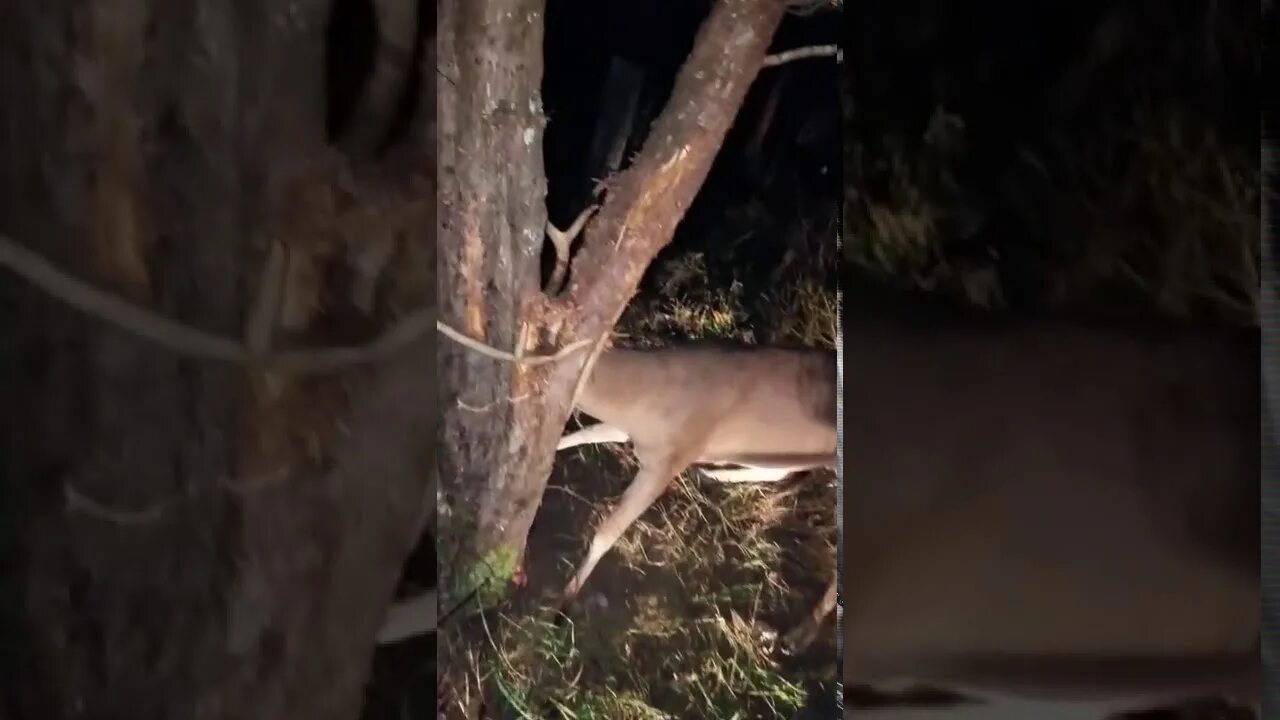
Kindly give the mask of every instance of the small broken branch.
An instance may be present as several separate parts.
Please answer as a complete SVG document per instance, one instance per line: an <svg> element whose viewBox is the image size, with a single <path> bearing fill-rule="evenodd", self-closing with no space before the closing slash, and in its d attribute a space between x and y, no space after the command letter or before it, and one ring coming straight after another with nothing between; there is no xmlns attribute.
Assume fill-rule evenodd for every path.
<svg viewBox="0 0 1280 720"><path fill-rule="evenodd" d="M546 225L546 233L555 248L556 256L556 264L546 287L547 294L552 295L558 294L563 288L569 263L571 245L594 213L599 208L599 204L592 204L582 211L567 230L561 231L548 221Z"/></svg>
<svg viewBox="0 0 1280 720"><path fill-rule="evenodd" d="M557 361L597 341L590 338L578 340L549 355L520 355L493 347L466 335L444 323L436 320L436 329L442 334L465 347L488 357L526 366L535 366Z"/></svg>
<svg viewBox="0 0 1280 720"><path fill-rule="evenodd" d="M819 57L834 56L839 60L841 53L840 46L832 44L797 48L766 56L760 67L773 67L797 60Z"/></svg>
<svg viewBox="0 0 1280 720"><path fill-rule="evenodd" d="M167 501L136 509L124 509L110 507L85 495L68 483L63 488L67 512L77 513L116 525L131 526L153 524L163 519L165 510L169 505Z"/></svg>

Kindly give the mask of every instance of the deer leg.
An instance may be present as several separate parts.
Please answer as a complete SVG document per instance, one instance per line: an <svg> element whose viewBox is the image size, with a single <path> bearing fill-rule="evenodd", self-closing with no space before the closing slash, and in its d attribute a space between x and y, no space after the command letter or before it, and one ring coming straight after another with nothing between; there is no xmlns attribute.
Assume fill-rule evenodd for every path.
<svg viewBox="0 0 1280 720"><path fill-rule="evenodd" d="M611 513L597 529L591 542L587 556L564 591L562 602L566 603L575 599L587 579L600 559L612 548L623 533L662 495L673 480L677 471L676 463L667 458L656 462L647 460L642 456L640 469Z"/></svg>
<svg viewBox="0 0 1280 720"><path fill-rule="evenodd" d="M783 639L783 648L790 654L797 654L809 646L813 641L826 618L836 607L837 599L837 581L833 578L822 597L802 623L786 634Z"/></svg>
<svg viewBox="0 0 1280 720"><path fill-rule="evenodd" d="M601 423L584 428L564 436L558 442L557 451L585 444L623 443L629 441L629 436L622 430Z"/></svg>
<svg viewBox="0 0 1280 720"><path fill-rule="evenodd" d="M793 468L783 469L746 467L744 468L727 468L707 469L699 468L700 472L717 481L729 483L778 482L797 470Z"/></svg>

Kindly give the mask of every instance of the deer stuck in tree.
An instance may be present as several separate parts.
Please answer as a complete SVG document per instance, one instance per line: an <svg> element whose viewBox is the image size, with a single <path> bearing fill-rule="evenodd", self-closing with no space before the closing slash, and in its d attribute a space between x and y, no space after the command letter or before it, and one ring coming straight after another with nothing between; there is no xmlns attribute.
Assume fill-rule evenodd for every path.
<svg viewBox="0 0 1280 720"><path fill-rule="evenodd" d="M702 470L711 477L725 482L763 482L779 480L797 471L836 466L836 364L834 351L702 342L652 350L608 349L600 355L586 380L575 407L601 422L562 437L557 450L585 444L631 442L640 468L625 492L595 532L586 557L564 590L563 601L573 601L598 563L624 532L661 496L680 473L694 465L735 465L740 467Z"/></svg>

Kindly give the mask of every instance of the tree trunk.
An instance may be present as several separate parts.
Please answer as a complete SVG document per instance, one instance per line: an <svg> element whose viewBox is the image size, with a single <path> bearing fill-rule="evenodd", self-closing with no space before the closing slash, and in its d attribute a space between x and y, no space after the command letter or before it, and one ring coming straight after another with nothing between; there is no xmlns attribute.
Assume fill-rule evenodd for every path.
<svg viewBox="0 0 1280 720"><path fill-rule="evenodd" d="M702 183L756 73L786 7L780 0L719 0L701 30L669 102L632 167L609 182L609 198L587 230L564 295L549 299L539 289L539 258L545 221L545 184L540 147L544 123L537 91L541 80L543 0L443 0L440 13L442 91L440 95L441 209L439 282L442 319L458 334L491 346L487 352L440 339L441 441L441 581L447 605L476 597L485 605L506 593L551 470L556 440L563 428L585 360L595 356L656 253L667 244ZM495 355L544 356L575 345L580 350L557 361L533 364Z"/></svg>
<svg viewBox="0 0 1280 720"><path fill-rule="evenodd" d="M441 320L462 334L513 354L522 323L532 315L539 298L539 261L546 215L542 149L544 120L540 100L544 0L441 0L438 6L440 72L438 145L440 152L438 288ZM439 349L441 522L439 580L446 608L476 589L504 590L521 545L500 543L507 522L536 508L540 497L528 489L528 475L550 469L534 433L545 417L535 375L513 363L483 355L441 337Z"/></svg>
<svg viewBox="0 0 1280 720"><path fill-rule="evenodd" d="M380 360L313 375L260 370L166 347L78 311L0 267L0 396L4 409L0 454L0 638L0 714L13 720L75 718L344 719L356 716L377 628L404 560L430 509L435 425L435 351L429 335ZM155 313L261 352L264 339L283 349L364 343L397 318L433 303L434 72L415 74L418 112L399 146L378 162L337 153L325 140L324 58L327 3L309 0L219 3L196 0L49 3L42 0L8 0L0 11L0 233L70 274ZM373 309L365 313L349 298L372 246L394 248ZM257 289L282 245L287 269L279 308Z"/></svg>

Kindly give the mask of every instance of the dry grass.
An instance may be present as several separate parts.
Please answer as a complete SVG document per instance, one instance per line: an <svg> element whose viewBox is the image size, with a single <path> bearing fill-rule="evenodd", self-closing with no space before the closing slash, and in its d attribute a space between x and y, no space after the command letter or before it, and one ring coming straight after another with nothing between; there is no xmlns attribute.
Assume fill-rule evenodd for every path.
<svg viewBox="0 0 1280 720"><path fill-rule="evenodd" d="M582 640L573 626L556 627L545 615L502 616L493 630L494 643L502 662L488 677L509 708L522 718L657 720L663 718L785 717L804 700L804 689L781 675L772 665L772 647L753 622L736 613L690 617L674 616L658 596L641 597L633 623L617 637L611 653Z"/></svg>
<svg viewBox="0 0 1280 720"><path fill-rule="evenodd" d="M1140 106L1135 109L1131 128L1114 143L1099 142L1083 148L1060 146L1050 151L1042 167L1054 166L1066 181L1080 188L1080 202L1094 232L1060 291L1061 296L1086 294L1102 283L1125 283L1163 314L1188 318L1204 306L1229 323L1258 324L1260 266L1258 169L1253 158L1240 157L1224 146L1212 129L1193 126L1176 111ZM1120 155L1114 145L1124 145L1132 150L1126 157Z"/></svg>
<svg viewBox="0 0 1280 720"><path fill-rule="evenodd" d="M607 561L619 567L626 586L587 594L582 602L596 605L577 626L554 627L549 606L518 615L503 615L488 629L500 663L489 678L508 704L527 718L789 718L804 702L807 676L784 669L779 662L772 625L780 609L800 607L816 598L798 595L782 570L787 549L792 551L791 564L808 572L807 585L818 585L834 571L834 494L829 485L808 486L798 483L778 488L712 484L689 474L679 479L667 496L628 531ZM597 607L605 603L627 603L620 616ZM583 454L617 453L628 461L621 466L630 470L631 459L619 450L596 450ZM596 506L591 524L602 520L605 507Z"/></svg>

